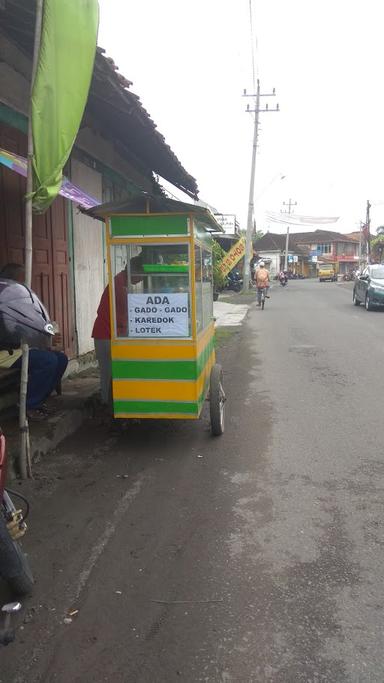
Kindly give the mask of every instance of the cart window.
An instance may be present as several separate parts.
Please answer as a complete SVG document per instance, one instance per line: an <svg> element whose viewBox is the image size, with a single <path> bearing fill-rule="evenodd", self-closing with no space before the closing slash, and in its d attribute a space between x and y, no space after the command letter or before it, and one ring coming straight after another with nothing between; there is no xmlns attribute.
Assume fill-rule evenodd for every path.
<svg viewBox="0 0 384 683"><path fill-rule="evenodd" d="M212 256L212 252L202 248L202 287L203 309L203 328L207 327L213 319L213 279Z"/></svg>
<svg viewBox="0 0 384 683"><path fill-rule="evenodd" d="M196 245L195 248L195 290L196 312L196 332L199 333L203 328L203 311L202 288L202 259L201 250L200 246Z"/></svg>
<svg viewBox="0 0 384 683"><path fill-rule="evenodd" d="M180 244L150 244L142 245L130 243L126 245L112 245L111 250L112 267L114 278L114 295L116 326L117 337L191 337L190 306L189 262L188 245Z"/></svg>

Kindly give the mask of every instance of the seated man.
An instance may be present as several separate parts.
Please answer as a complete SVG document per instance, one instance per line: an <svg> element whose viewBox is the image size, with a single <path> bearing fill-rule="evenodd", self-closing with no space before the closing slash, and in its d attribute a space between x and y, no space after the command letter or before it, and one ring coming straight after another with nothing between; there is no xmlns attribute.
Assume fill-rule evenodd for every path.
<svg viewBox="0 0 384 683"><path fill-rule="evenodd" d="M68 364L68 358L64 352L49 349L44 350L29 348L29 360L27 394L27 415L30 420L43 420L49 413L45 401L59 384ZM17 349L12 352L5 350L0 350L0 368L21 368L21 349ZM24 267L16 264L9 264L0 271L0 276L23 284L24 276ZM53 345L60 344L61 340L60 335L55 335Z"/></svg>

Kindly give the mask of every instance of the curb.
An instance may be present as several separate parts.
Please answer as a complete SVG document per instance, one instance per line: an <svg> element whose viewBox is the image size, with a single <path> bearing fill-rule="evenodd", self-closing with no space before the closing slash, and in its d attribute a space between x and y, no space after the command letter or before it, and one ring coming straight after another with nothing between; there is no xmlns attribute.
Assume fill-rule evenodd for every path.
<svg viewBox="0 0 384 683"><path fill-rule="evenodd" d="M94 412L94 396L90 396L84 402L83 406L60 411L43 422L30 425L30 437L31 459L32 463L37 462L54 450L68 437L72 435L81 427L85 420L91 417ZM8 438L6 432L8 457L9 479L17 478L18 474L18 468L17 464L20 440L19 432L16 429Z"/></svg>

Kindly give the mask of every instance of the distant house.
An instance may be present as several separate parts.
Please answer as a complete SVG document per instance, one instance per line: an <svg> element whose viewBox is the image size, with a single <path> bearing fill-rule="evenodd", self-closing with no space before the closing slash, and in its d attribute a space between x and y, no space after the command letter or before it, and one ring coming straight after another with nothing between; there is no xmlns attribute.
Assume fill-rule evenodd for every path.
<svg viewBox="0 0 384 683"><path fill-rule="evenodd" d="M137 96L130 89L131 83L119 73L113 61L106 57L102 49L98 47L87 105L71 157L65 169L65 175L79 191L90 196L96 203L123 200L140 191L163 194L157 178L161 177L193 197L197 196L197 182L183 167L158 130ZM77 205L82 202L58 196L46 214L33 218L33 287L43 300L62 333L66 352L72 359L94 350L91 334L99 300L106 281L104 234L102 225L79 211ZM0 267L9 261L24 263L24 198L26 190L26 179L6 163L6 152L25 158L27 151L27 118L31 72L35 0L8 0L0 6Z"/></svg>
<svg viewBox="0 0 384 683"><path fill-rule="evenodd" d="M336 266L337 272L342 274L357 267L359 256L359 240L354 236L344 235L337 232L325 230L317 230L310 232L289 234L288 262L289 268L306 276L317 276L317 264L324 262L333 262ZM254 245L259 254L271 259L271 274L273 275L284 266L286 235L267 232L262 238L256 241Z"/></svg>
<svg viewBox="0 0 384 683"><path fill-rule="evenodd" d="M272 277L284 269L286 240L286 234L267 233L253 243L254 248L260 258L263 258L267 263ZM289 237L288 254L288 268L294 272L308 277L309 272L309 250L306 246L301 247L293 240L294 235Z"/></svg>
<svg viewBox="0 0 384 683"><path fill-rule="evenodd" d="M338 273L343 274L357 267L359 258L359 242L358 238L329 230L316 230L316 231L304 233L296 233L291 236L297 245L309 248L311 260L313 256L319 263L322 259L326 262L331 262L335 264Z"/></svg>

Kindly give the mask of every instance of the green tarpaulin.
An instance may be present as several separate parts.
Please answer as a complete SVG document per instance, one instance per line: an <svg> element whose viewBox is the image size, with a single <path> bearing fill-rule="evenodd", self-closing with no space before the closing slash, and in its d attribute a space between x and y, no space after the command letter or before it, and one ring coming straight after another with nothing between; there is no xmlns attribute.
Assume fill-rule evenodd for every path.
<svg viewBox="0 0 384 683"><path fill-rule="evenodd" d="M32 124L34 152L33 157L33 210L40 213L46 210L58 194L62 181L62 170L69 156L79 128L86 103L93 70L97 39L99 13L97 0L44 0L41 40L36 74L32 92Z"/></svg>

